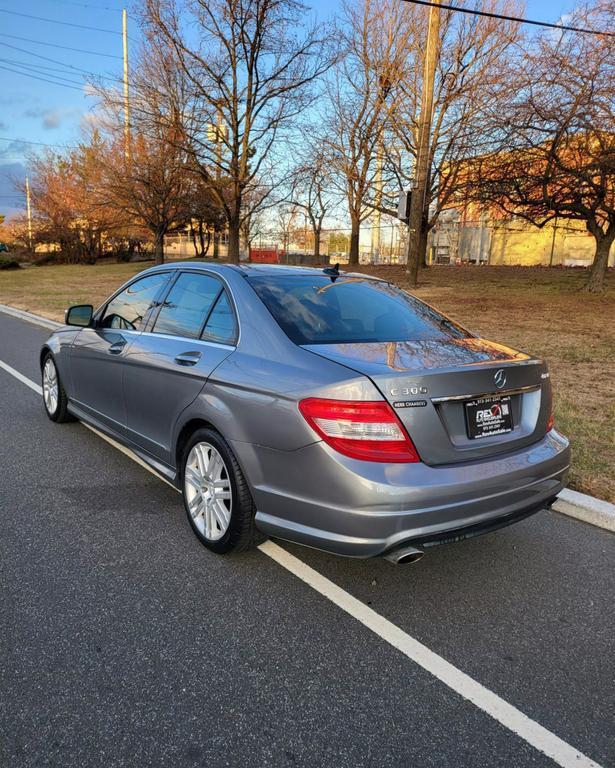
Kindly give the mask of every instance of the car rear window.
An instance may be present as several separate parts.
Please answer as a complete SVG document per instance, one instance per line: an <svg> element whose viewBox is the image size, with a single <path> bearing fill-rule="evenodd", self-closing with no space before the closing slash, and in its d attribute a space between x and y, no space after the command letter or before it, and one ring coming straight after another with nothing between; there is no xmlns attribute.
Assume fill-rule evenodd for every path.
<svg viewBox="0 0 615 768"><path fill-rule="evenodd" d="M464 338L470 335L467 331L438 313L427 305L398 288L385 282L359 277L345 277L334 280L325 275L269 275L251 276L247 279L285 333L297 344L323 344L342 343L393 342Z"/></svg>

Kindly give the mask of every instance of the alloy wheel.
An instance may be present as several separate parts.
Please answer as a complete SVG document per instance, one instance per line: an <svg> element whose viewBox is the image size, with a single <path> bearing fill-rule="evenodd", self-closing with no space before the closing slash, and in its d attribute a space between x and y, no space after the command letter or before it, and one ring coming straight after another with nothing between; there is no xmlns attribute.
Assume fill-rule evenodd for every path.
<svg viewBox="0 0 615 768"><path fill-rule="evenodd" d="M215 447L206 442L199 442L192 447L186 462L184 474L184 490L189 513L198 532L209 541L217 541L223 537L230 525L232 506L232 493L229 473L222 457Z"/></svg>
<svg viewBox="0 0 615 768"><path fill-rule="evenodd" d="M43 395L46 408L49 414L53 416L56 412L58 406L59 396L59 392L58 379L56 367L50 356L45 363L43 370Z"/></svg>

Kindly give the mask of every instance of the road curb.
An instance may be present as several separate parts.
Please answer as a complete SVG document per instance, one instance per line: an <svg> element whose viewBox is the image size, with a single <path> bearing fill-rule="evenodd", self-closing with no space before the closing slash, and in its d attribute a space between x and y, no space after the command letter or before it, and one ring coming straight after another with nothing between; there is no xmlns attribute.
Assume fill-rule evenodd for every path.
<svg viewBox="0 0 615 768"><path fill-rule="evenodd" d="M569 489L565 489L559 493L558 498L552 508L557 512L610 531L615 532L615 505L603 500ZM26 311L0 304L0 312L43 327L52 330L62 326L62 324Z"/></svg>
<svg viewBox="0 0 615 768"><path fill-rule="evenodd" d="M565 489L558 494L558 499L551 508L558 512L598 527L615 532L615 505L603 500L569 489Z"/></svg>
<svg viewBox="0 0 615 768"><path fill-rule="evenodd" d="M4 313L17 318L49 329L54 330L62 326L62 324L52 320L36 315L32 313L5 305L0 304L0 311Z"/></svg>

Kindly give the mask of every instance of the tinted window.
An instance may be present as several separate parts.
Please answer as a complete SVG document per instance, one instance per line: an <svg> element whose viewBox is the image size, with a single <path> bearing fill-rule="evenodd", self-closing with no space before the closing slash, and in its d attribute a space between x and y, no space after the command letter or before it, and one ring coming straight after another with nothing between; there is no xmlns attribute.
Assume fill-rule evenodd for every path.
<svg viewBox="0 0 615 768"><path fill-rule="evenodd" d="M235 317L227 294L224 291L219 297L208 319L202 336L203 340L229 344L233 344L236 340L236 326Z"/></svg>
<svg viewBox="0 0 615 768"><path fill-rule="evenodd" d="M467 337L467 332L415 298L388 283L362 278L340 278L333 282L328 276L315 274L292 276L259 276L247 278L284 332L297 344L431 340Z"/></svg>
<svg viewBox="0 0 615 768"><path fill-rule="evenodd" d="M153 332L184 336L195 338L199 337L206 318L212 306L222 287L220 282L216 279L207 275L194 273L182 273L175 282L162 306L154 327Z"/></svg>
<svg viewBox="0 0 615 768"><path fill-rule="evenodd" d="M168 278L168 273L156 273L136 281L110 301L105 310L101 323L102 327L128 330L142 330L148 310L152 307L155 299Z"/></svg>

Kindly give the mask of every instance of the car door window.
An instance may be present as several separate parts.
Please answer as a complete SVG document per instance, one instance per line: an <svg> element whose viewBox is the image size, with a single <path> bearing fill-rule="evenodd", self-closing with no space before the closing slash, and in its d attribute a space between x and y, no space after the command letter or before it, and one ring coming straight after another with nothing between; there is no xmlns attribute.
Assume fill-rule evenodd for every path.
<svg viewBox="0 0 615 768"><path fill-rule="evenodd" d="M222 288L220 281L208 275L187 272L181 274L172 287L160 310L153 329L153 333L161 333L194 338L199 338L206 319Z"/></svg>
<svg viewBox="0 0 615 768"><path fill-rule="evenodd" d="M106 307L100 322L101 327L125 330L143 330L148 311L154 304L156 298L167 281L170 274L166 273L153 274L142 278L134 282L114 297Z"/></svg>
<svg viewBox="0 0 615 768"><path fill-rule="evenodd" d="M222 291L217 300L215 305L208 318L204 329L201 338L206 341L210 341L225 344L235 344L237 336L237 328L235 316L228 296L226 291Z"/></svg>

